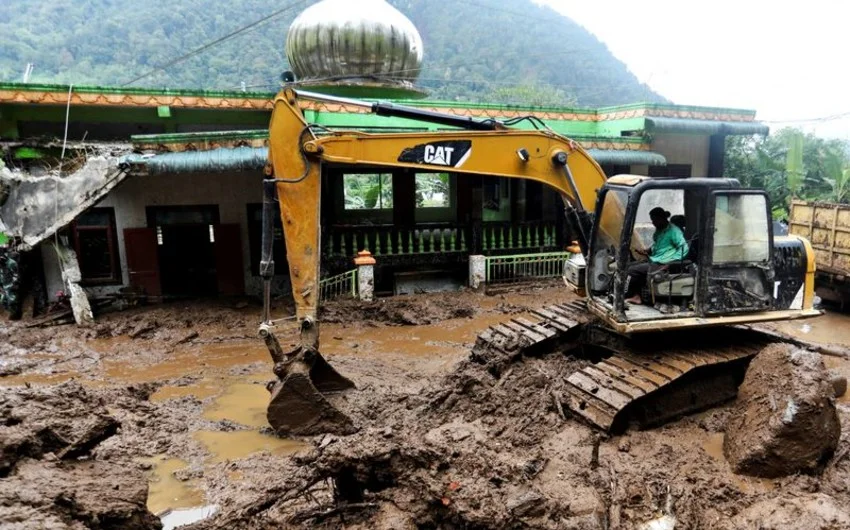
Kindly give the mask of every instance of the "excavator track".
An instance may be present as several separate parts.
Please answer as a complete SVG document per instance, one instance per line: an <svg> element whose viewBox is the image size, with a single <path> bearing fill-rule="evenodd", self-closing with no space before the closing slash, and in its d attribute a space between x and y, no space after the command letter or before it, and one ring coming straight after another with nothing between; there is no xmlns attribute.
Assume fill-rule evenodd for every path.
<svg viewBox="0 0 850 530"><path fill-rule="evenodd" d="M558 350L593 361L570 375L564 381L563 404L576 416L606 431L621 431L632 424L644 429L734 398L750 360L767 345L778 340L754 330L738 328L715 328L624 337L594 323L582 300L566 304L555 304L533 311L530 318L516 318L490 327L479 335L475 351L491 349L502 352L510 358L542 355Z"/></svg>

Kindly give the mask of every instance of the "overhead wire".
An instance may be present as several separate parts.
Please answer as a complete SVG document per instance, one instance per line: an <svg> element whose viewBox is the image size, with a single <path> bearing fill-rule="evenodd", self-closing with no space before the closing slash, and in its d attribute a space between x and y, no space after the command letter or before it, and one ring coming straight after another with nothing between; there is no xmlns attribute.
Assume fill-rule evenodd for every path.
<svg viewBox="0 0 850 530"><path fill-rule="evenodd" d="M217 45L258 27L264 23L269 21L294 9L300 4L307 4L309 0L296 0L284 7L249 24L245 25L225 35L203 45L189 52L179 56L153 68L145 73L135 77L121 85L122 87L127 86L185 60L201 53Z"/></svg>

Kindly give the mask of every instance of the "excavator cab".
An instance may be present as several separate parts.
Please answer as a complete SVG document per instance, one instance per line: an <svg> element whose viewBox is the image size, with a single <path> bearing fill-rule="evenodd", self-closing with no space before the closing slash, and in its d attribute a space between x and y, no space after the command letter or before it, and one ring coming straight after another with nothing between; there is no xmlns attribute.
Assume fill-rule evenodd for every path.
<svg viewBox="0 0 850 530"><path fill-rule="evenodd" d="M599 193L587 253L586 282L589 308L618 332L628 334L636 332L812 316L818 313L811 308L813 293L806 289L804 280L812 253L803 239L783 238L777 245L772 231L770 200L763 191L742 188L737 180L713 178L662 179L631 175L620 175L608 179ZM646 258L639 251L652 247L654 230L648 213L657 206L667 211L672 222L682 230L689 248L677 261L656 267L647 276L639 305L625 302L625 295L630 267Z"/></svg>

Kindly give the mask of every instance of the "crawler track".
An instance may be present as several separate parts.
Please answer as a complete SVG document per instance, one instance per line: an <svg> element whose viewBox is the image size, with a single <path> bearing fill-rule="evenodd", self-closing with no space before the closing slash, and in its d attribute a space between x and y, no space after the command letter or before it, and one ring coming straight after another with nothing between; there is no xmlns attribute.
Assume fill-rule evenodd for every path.
<svg viewBox="0 0 850 530"><path fill-rule="evenodd" d="M513 359L523 355L543 355L566 347L571 354L596 361L566 377L563 402L573 414L606 431L619 431L631 424L648 427L734 398L749 361L764 347L777 339L752 330L736 328L715 328L639 335L633 338L623 337L594 324L582 301L565 304L555 304L532 312L531 318L514 318L489 328L479 335L476 348L491 348L504 353Z"/></svg>

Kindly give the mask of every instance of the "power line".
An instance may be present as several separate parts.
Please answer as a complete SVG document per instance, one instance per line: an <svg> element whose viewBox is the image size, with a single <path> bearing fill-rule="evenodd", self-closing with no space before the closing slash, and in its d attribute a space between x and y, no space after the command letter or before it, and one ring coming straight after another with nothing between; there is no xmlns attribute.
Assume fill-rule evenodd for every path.
<svg viewBox="0 0 850 530"><path fill-rule="evenodd" d="M132 79L120 86L128 86L157 72L165 69L191 57L199 54L206 50L233 38L239 35L255 28L264 23L293 9L297 6L298 0L284 7L249 24L241 27L221 37L199 47L187 53L158 66L147 72ZM300 4L306 4L307 0L302 0Z"/></svg>
<svg viewBox="0 0 850 530"><path fill-rule="evenodd" d="M850 117L850 111L840 113L822 117L801 119L781 120L760 120L764 123L775 123L779 124L792 123L804 123L827 122L841 119L846 117Z"/></svg>

